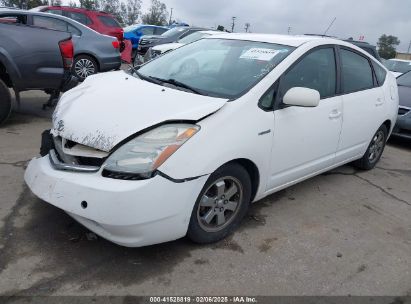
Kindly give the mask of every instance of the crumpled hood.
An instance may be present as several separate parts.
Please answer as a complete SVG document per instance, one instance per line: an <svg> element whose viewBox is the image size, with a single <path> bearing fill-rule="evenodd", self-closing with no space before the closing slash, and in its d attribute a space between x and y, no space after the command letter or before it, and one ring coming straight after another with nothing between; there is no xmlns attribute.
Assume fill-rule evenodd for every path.
<svg viewBox="0 0 411 304"><path fill-rule="evenodd" d="M183 43L166 43L168 44L163 44L155 46L152 49L156 51L160 51L162 53L172 50L176 49L184 45Z"/></svg>
<svg viewBox="0 0 411 304"><path fill-rule="evenodd" d="M163 122L173 120L198 120L218 110L226 103L226 99L208 97L154 84L134 77L122 71L117 71L90 76L80 85L64 94L58 104L53 115L53 125L52 134L97 149L108 152L117 144L128 137L144 129Z"/></svg>

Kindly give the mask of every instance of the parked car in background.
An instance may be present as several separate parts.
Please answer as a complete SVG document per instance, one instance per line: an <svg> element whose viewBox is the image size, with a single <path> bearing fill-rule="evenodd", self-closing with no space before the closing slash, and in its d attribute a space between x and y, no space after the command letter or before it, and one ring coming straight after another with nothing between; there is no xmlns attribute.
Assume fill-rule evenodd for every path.
<svg viewBox="0 0 411 304"><path fill-rule="evenodd" d="M395 59L389 59L385 61L385 66L392 72L395 77L397 77L411 70L411 60Z"/></svg>
<svg viewBox="0 0 411 304"><path fill-rule="evenodd" d="M123 29L115 18L115 17L108 13L101 11L92 10L81 8L72 7L66 6L38 6L40 7L33 8L32 11L45 12L67 17L72 19L98 32L99 33L115 37L120 41L124 40L123 39Z"/></svg>
<svg viewBox="0 0 411 304"><path fill-rule="evenodd" d="M123 246L140 246L169 241L185 236L198 243L210 243L224 238L236 229L247 212L250 204L280 190L331 169L353 161L360 169L372 169L378 162L397 118L398 96L396 80L378 61L356 46L336 39L296 36L252 34L221 34L202 39L179 48L126 73L122 71L96 75L85 80L83 84L62 96L53 115L53 127L44 143L53 145L42 157L31 160L25 172L25 181L35 195L66 212L76 220L100 236Z"/></svg>
<svg viewBox="0 0 411 304"><path fill-rule="evenodd" d="M177 42L158 45L153 47L149 48L144 57L145 62L149 60L153 59L158 56L165 53L178 48L186 44L191 43L200 39L210 36L219 34L223 33L220 31L199 31L193 33L178 40Z"/></svg>
<svg viewBox="0 0 411 304"><path fill-rule="evenodd" d="M157 45L175 42L197 31L208 30L204 28L192 27L176 27L167 31L161 35L156 35L146 36L141 39L138 46L136 56L134 59L134 63L137 64L144 62L144 56L149 48Z"/></svg>
<svg viewBox="0 0 411 304"><path fill-rule="evenodd" d="M344 40L344 41L351 43L364 50L379 61L382 62L381 57L380 57L378 52L376 46L369 43L368 42L351 40L352 39L346 39L348 40Z"/></svg>
<svg viewBox="0 0 411 304"><path fill-rule="evenodd" d="M67 31L71 33L74 46L74 60L72 70L74 74L81 82L87 77L96 73L119 69L121 65L120 52L120 42L114 37L100 34L92 29L72 19L62 16L30 11L21 11L19 14L26 17L28 25L47 28L56 30Z"/></svg>
<svg viewBox="0 0 411 304"><path fill-rule="evenodd" d="M136 50L141 37L148 35L160 35L169 30L169 28L167 27L151 25L137 24L136 24L124 28L124 39L130 40L131 41L133 50Z"/></svg>
<svg viewBox="0 0 411 304"><path fill-rule="evenodd" d="M397 77L398 90L399 94L399 102L398 117L393 131L393 135L405 138L411 140L411 70Z"/></svg>
<svg viewBox="0 0 411 304"><path fill-rule="evenodd" d="M9 88L13 89L16 93L17 102L19 102L19 92L29 90L44 90L49 93L69 90L77 84L76 78L71 75L71 70L74 52L70 32L52 30L30 26L27 23L28 15L15 10L5 9L0 9L0 123L5 121L11 112L11 97Z"/></svg>

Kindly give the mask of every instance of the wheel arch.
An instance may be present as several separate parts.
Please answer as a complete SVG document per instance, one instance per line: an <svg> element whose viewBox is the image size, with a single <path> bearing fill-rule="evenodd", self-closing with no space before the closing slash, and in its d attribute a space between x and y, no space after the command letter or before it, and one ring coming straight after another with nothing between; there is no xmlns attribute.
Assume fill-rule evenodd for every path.
<svg viewBox="0 0 411 304"><path fill-rule="evenodd" d="M98 58L94 54L85 52L80 52L82 53L79 53L74 56L74 60L80 56L86 56L90 57L96 62L98 67L98 71L100 71L100 68L101 64Z"/></svg>
<svg viewBox="0 0 411 304"><path fill-rule="evenodd" d="M260 183L260 173L258 168L256 164L252 161L246 158L239 158L232 160L222 165L223 166L231 163L235 163L240 165L241 166L247 171L250 177L251 183L251 202L253 201L257 193Z"/></svg>
<svg viewBox="0 0 411 304"><path fill-rule="evenodd" d="M382 125L385 125L387 129L388 133L389 134L391 130L392 123L391 120L387 119L387 121L386 119Z"/></svg>

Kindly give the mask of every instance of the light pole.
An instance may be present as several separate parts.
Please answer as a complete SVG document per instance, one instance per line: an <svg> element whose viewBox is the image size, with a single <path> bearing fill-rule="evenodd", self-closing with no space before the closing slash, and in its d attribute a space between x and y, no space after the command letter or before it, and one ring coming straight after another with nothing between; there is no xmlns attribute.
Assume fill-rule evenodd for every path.
<svg viewBox="0 0 411 304"><path fill-rule="evenodd" d="M169 25L171 25L172 20L173 8L171 8L170 16L169 21Z"/></svg>
<svg viewBox="0 0 411 304"><path fill-rule="evenodd" d="M232 31L230 32L234 32L235 23L236 17L232 17Z"/></svg>

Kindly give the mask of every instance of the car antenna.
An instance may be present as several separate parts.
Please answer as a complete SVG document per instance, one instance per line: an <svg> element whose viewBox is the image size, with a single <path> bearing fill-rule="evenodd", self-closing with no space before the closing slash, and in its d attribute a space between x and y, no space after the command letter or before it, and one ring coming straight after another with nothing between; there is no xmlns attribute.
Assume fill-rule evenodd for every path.
<svg viewBox="0 0 411 304"><path fill-rule="evenodd" d="M335 21L336 19L336 17L334 17L334 18L325 31L323 35L325 36L328 31L331 27Z"/></svg>

